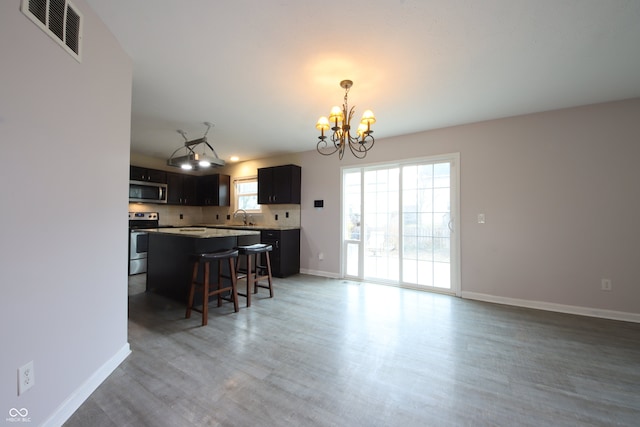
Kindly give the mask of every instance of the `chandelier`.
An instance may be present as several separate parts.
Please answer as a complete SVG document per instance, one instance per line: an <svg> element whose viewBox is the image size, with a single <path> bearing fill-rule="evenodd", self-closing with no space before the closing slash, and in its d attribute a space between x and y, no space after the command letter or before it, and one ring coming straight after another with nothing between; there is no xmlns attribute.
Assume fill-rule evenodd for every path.
<svg viewBox="0 0 640 427"><path fill-rule="evenodd" d="M167 161L167 165L181 168L187 170L198 170L199 168L216 167L220 167L225 165L224 160L220 159L214 149L207 141L207 135L210 129L213 125L208 122L203 122L207 126L207 130L202 138L189 141L184 130L176 130L185 140L184 144L175 150ZM180 150L184 150L184 155L176 157ZM206 153L207 147L211 151L212 155ZM203 153L199 153L198 145Z"/></svg>
<svg viewBox="0 0 640 427"><path fill-rule="evenodd" d="M340 82L340 86L345 90L344 101L342 108L335 106L332 108L328 119L324 116L320 117L315 127L322 132L318 139L317 150L320 154L328 156L338 152L339 158L342 159L347 145L355 157L362 159L373 146L375 141L372 135L371 125L377 121L372 110L365 110L355 135L351 136L351 120L354 113L354 106L349 109L348 102L348 93L353 84L352 80L344 80ZM327 137L324 132L331 129L332 133L330 139L331 144L326 141ZM330 121L334 126L330 128Z"/></svg>

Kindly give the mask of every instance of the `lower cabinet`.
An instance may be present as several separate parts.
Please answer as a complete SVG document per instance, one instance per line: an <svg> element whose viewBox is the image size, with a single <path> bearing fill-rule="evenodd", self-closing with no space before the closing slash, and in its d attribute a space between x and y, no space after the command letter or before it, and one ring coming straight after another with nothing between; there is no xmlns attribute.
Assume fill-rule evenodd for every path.
<svg viewBox="0 0 640 427"><path fill-rule="evenodd" d="M299 273L300 269L300 229L293 229L289 230L261 230L261 242L272 245L273 249L270 255L272 270L272 275L276 277L285 277Z"/></svg>

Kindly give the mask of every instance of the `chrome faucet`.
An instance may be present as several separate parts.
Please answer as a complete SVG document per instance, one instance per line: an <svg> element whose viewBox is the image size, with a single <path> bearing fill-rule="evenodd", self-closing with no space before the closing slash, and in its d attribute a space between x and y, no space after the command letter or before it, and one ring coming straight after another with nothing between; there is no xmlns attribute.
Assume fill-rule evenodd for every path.
<svg viewBox="0 0 640 427"><path fill-rule="evenodd" d="M234 212L233 216L234 220L238 213L242 212L243 216L243 225L247 226L247 212L243 209L239 209Z"/></svg>

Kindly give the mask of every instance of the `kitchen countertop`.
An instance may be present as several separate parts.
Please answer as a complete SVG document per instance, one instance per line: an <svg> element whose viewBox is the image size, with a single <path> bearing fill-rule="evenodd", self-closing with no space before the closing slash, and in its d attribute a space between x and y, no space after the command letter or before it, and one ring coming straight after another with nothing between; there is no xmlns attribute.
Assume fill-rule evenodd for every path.
<svg viewBox="0 0 640 427"><path fill-rule="evenodd" d="M253 230L235 229L207 228L209 227L200 226L202 227L186 227L164 228L154 228L139 230L137 231L145 231L151 233L165 234L191 237L196 238L215 238L219 237L242 236L259 235L260 231L257 229Z"/></svg>
<svg viewBox="0 0 640 427"><path fill-rule="evenodd" d="M263 230L293 230L300 229L300 227L292 226L283 226L249 225L243 225L211 224L198 224L197 226L223 230L223 229L244 231L245 230L254 230L258 231Z"/></svg>

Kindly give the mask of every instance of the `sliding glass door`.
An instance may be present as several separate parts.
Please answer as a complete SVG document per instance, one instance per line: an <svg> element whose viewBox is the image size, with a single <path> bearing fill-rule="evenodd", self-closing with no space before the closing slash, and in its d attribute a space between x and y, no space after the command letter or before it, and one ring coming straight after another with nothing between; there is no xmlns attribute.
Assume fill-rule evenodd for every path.
<svg viewBox="0 0 640 427"><path fill-rule="evenodd" d="M452 155L442 158L425 159L402 163L343 169L343 270L346 277L438 290L450 293L458 293L458 240L455 232L456 226L458 191L458 155Z"/></svg>

